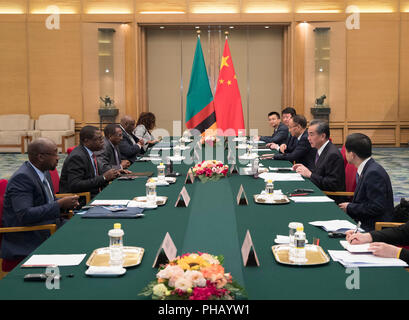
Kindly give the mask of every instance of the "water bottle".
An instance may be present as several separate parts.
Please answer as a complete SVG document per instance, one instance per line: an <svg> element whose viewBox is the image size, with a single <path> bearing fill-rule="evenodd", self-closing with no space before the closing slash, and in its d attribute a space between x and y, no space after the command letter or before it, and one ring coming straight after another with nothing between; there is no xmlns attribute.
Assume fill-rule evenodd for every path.
<svg viewBox="0 0 409 320"><path fill-rule="evenodd" d="M121 267L123 266L124 259L123 246L123 238L124 232L121 228L121 224L117 223L114 224L114 229L109 230L108 234L110 238L110 260L109 262L110 266Z"/></svg>
<svg viewBox="0 0 409 320"><path fill-rule="evenodd" d="M158 181L161 182L165 181L165 167L163 163L159 163L161 164L157 166L158 177Z"/></svg>
<svg viewBox="0 0 409 320"><path fill-rule="evenodd" d="M306 261L306 250L305 248L306 236L303 230L304 230L303 226L298 226L297 229L296 233L294 235L294 262L298 264L304 264Z"/></svg>
<svg viewBox="0 0 409 320"><path fill-rule="evenodd" d="M294 236L297 230L298 225L299 226L303 226L303 224L298 222L290 222L288 228L289 226L289 258L290 262L294 262L295 258L294 260Z"/></svg>
<svg viewBox="0 0 409 320"><path fill-rule="evenodd" d="M268 196L272 196L274 193L274 186L273 179L272 181L271 179L266 181L265 191Z"/></svg>
<svg viewBox="0 0 409 320"><path fill-rule="evenodd" d="M146 184L146 199L148 204L156 204L156 195L157 197L156 188L156 183L152 181L150 178Z"/></svg>

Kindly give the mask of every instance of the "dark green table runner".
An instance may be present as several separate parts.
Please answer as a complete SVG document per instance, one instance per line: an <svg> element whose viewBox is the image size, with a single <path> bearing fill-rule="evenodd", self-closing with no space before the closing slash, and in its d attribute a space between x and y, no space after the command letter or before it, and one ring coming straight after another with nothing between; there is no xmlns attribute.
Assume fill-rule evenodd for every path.
<svg viewBox="0 0 409 320"><path fill-rule="evenodd" d="M59 290L47 290L44 283L28 283L23 281L24 274L41 272L45 269L22 269L18 267L0 281L0 299L142 299L138 294L154 277L158 270L151 268L157 251L166 233L169 232L178 249L178 254L197 250L225 256L225 268L246 288L250 299L409 299L409 273L403 268L360 268L360 290L348 290L345 283L349 275L341 264L331 261L328 265L317 267L290 267L277 264L270 249L277 234L288 235L288 222L297 221L304 224L307 239L311 242L313 237L318 237L324 250L342 250L338 239L330 239L324 231L307 223L316 220L347 219L353 221L333 203L291 203L287 205L263 205L254 203L253 195L264 189L264 180L251 177L235 175L217 182L202 183L198 181L186 187L191 197L189 208L175 208L174 204L184 182L188 166L175 164L175 170L183 174L173 186L157 188L158 194L169 197L167 204L154 210L146 210L144 219L86 219L76 216L39 247L33 254L86 253L86 257L80 266L59 268L63 276ZM115 222L120 222L125 232L124 245L145 247L145 254L141 265L128 269L126 274L119 278L89 278L84 273L87 268L85 263L94 249L109 246L108 232ZM145 195L145 178L131 181L115 181L98 195L96 199L131 199L136 196ZM243 267L240 249L247 230L250 230L261 267ZM313 188L316 195L323 195L307 178L305 182L275 182L275 189L281 189L285 194L299 187ZM236 195L242 183L249 201L249 206L237 206ZM138 162L131 167L135 171L157 171L154 164L147 162ZM289 166L287 161L263 160L263 165L278 167ZM74 274L68 279L67 274Z"/></svg>

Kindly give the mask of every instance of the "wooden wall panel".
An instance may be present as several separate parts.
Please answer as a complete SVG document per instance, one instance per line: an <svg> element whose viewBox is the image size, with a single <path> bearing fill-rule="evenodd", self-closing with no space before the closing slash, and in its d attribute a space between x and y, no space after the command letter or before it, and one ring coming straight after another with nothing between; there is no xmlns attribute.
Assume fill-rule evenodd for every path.
<svg viewBox="0 0 409 320"><path fill-rule="evenodd" d="M399 44L399 21L365 21L359 30L355 30L347 31L347 109L348 121L397 121L398 106Z"/></svg>
<svg viewBox="0 0 409 320"><path fill-rule="evenodd" d="M28 93L27 58L26 35L26 27L24 23L5 22L0 24L0 98L0 114L18 113L29 114Z"/></svg>
<svg viewBox="0 0 409 320"><path fill-rule="evenodd" d="M46 10L50 6L57 6L60 13L69 14L81 14L81 0L29 0L29 13L39 14L40 13L54 13L54 11Z"/></svg>
<svg viewBox="0 0 409 320"><path fill-rule="evenodd" d="M79 122L82 117L82 91L81 68L81 46L80 23L67 23L61 24L60 30L48 30L43 23L31 22L28 25L29 62L30 70L29 72L31 115L35 118L42 114L53 113L62 113L69 114Z"/></svg>
<svg viewBox="0 0 409 320"><path fill-rule="evenodd" d="M402 121L409 121L409 21L401 21L401 35L400 39L401 43L400 50L400 78L399 101L399 119Z"/></svg>
<svg viewBox="0 0 409 320"><path fill-rule="evenodd" d="M378 128L368 129L364 126L361 128L349 128L348 134L357 133L362 133L368 136L371 140L373 144L395 144L396 137L395 136L395 129L393 128Z"/></svg>

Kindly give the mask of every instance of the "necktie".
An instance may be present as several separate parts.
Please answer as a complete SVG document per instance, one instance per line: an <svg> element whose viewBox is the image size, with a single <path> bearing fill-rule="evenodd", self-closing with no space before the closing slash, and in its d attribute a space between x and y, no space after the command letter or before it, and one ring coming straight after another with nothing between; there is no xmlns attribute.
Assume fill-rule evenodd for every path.
<svg viewBox="0 0 409 320"><path fill-rule="evenodd" d="M44 178L42 182L48 199L48 203L52 203L54 201L54 197L49 186L48 182L44 176Z"/></svg>
<svg viewBox="0 0 409 320"><path fill-rule="evenodd" d="M115 147L114 148L114 152L116 161L116 165L119 166L121 165L119 158L118 153Z"/></svg>
<svg viewBox="0 0 409 320"><path fill-rule="evenodd" d="M98 166L96 157L94 153L93 152L92 156L94 164L95 170L95 174L96 176L99 175L98 170Z"/></svg>
<svg viewBox="0 0 409 320"><path fill-rule="evenodd" d="M317 164L319 157L318 151L317 153L316 151L315 162L315 166Z"/></svg>
<svg viewBox="0 0 409 320"><path fill-rule="evenodd" d="M358 173L356 173L356 185L358 185L359 179L360 177Z"/></svg>

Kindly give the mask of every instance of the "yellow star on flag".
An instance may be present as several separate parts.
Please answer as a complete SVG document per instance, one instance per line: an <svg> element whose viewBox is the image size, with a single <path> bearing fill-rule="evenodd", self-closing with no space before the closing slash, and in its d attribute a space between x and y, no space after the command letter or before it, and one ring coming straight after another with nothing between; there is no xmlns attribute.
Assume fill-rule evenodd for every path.
<svg viewBox="0 0 409 320"><path fill-rule="evenodd" d="M229 65L227 63L228 58L229 60L229 56L226 57L222 56L222 60L220 70L224 67L223 66L229 67Z"/></svg>
<svg viewBox="0 0 409 320"><path fill-rule="evenodd" d="M221 79L219 80L220 84L223 84L225 82L223 81L225 80Z"/></svg>
<svg viewBox="0 0 409 320"><path fill-rule="evenodd" d="M231 80L228 80L227 83L229 85L231 85Z"/></svg>

